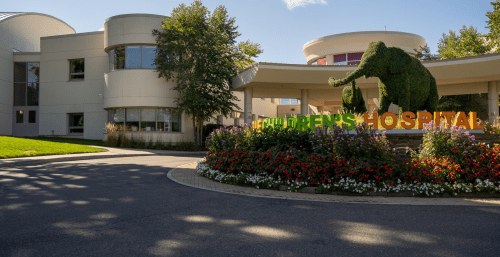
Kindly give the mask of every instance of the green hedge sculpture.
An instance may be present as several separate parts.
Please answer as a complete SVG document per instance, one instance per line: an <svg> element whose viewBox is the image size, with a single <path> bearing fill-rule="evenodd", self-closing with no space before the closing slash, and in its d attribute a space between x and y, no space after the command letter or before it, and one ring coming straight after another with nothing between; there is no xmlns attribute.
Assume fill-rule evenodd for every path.
<svg viewBox="0 0 500 257"><path fill-rule="evenodd" d="M359 87L356 87L356 83L354 79L351 82L351 86L347 86L343 88L342 95L342 103L341 110L340 108L341 113L363 113L367 112L365 102L363 98L362 93ZM347 76L351 75L348 71Z"/></svg>
<svg viewBox="0 0 500 257"><path fill-rule="evenodd" d="M419 60L406 53L401 49L396 47L386 47L382 41L370 43L364 54L358 67L355 71L349 74L343 79L337 80L330 78L328 82L330 86L337 87L349 83L362 76L366 78L373 77L378 77L379 97L380 106L379 109L379 114L387 112L391 102L399 106L399 115L406 111L426 110L431 113L435 111L438 101L438 92L435 79L427 69L423 66Z"/></svg>

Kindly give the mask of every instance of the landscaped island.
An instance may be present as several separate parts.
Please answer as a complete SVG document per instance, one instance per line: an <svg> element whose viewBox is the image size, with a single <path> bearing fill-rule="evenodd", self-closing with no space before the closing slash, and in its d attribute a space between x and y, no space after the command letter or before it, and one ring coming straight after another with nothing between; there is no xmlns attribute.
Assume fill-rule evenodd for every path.
<svg viewBox="0 0 500 257"><path fill-rule="evenodd" d="M423 143L418 152L413 151L411 159L397 160L384 133L378 133L364 123L354 126L354 132L335 124L314 130L299 131L291 128L279 129L269 127L258 131L248 124L243 127L224 127L214 131L207 139L208 154L203 162L198 165L198 173L224 183L250 185L260 188L277 188L285 185L287 191L295 191L305 187L315 186L322 194L335 191L356 193L377 192L411 192L417 195L433 195L447 193L453 195L463 192L500 192L500 145L487 145L475 141L475 137L455 126L450 126L444 122L439 125L432 122L425 125Z"/></svg>

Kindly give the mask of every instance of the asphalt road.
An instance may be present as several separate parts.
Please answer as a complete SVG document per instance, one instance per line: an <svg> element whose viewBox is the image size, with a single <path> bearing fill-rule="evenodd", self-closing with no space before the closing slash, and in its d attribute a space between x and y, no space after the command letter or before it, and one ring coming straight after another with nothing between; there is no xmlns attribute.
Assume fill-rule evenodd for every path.
<svg viewBox="0 0 500 257"><path fill-rule="evenodd" d="M207 191L177 184L169 180L165 174L172 168L199 160L193 157L148 156L141 157L79 161L12 168L0 168L0 256L367 256L500 256L500 207L388 205L331 203L259 198Z"/></svg>

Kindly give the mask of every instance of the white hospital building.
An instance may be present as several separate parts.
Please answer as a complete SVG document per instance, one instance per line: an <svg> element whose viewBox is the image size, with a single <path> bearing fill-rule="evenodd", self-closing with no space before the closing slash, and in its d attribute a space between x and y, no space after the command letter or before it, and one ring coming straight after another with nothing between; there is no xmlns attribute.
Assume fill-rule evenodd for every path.
<svg viewBox="0 0 500 257"><path fill-rule="evenodd" d="M153 61L157 44L151 30L161 28L163 16L148 14L130 14L114 16L104 21L104 28L98 31L86 33L78 33L67 23L49 15L37 13L0 13L0 135L19 136L69 136L90 139L102 139L106 137L105 123L125 124L132 129L150 133L158 140L169 142L192 141L193 128L191 118L184 114L178 115L174 112L176 93L172 88L174 84L158 77ZM240 100L238 104L242 110L235 110L229 118L217 117L218 122L227 125L246 123L261 118L302 114L335 113L339 109L342 88L331 88L327 82L329 77L342 78L348 71L354 71L364 51L370 42L382 40L388 46L396 46L411 54L415 54L414 49L424 45L426 40L415 34L399 32L372 31L337 34L313 40L305 44L302 50L307 64L258 63L240 73L234 79L234 93ZM439 95L490 93L488 102L490 119L498 118L498 96L500 89L500 53L464 58L425 62L425 65L437 80ZM361 89L369 110L376 110L378 103L377 78L355 80Z"/></svg>

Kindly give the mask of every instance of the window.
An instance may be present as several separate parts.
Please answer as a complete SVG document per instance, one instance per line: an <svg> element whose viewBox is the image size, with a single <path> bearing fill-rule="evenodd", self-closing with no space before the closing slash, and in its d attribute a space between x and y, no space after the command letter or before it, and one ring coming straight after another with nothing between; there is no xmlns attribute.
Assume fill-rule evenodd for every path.
<svg viewBox="0 0 500 257"><path fill-rule="evenodd" d="M70 60L70 76L69 80L83 80L84 78L84 59L73 59L75 60Z"/></svg>
<svg viewBox="0 0 500 257"><path fill-rule="evenodd" d="M28 114L28 123L36 123L36 111L32 110L30 110Z"/></svg>
<svg viewBox="0 0 500 257"><path fill-rule="evenodd" d="M84 117L83 113L76 113L74 114L69 114L69 124L68 126L69 134L83 134L84 126Z"/></svg>
<svg viewBox="0 0 500 257"><path fill-rule="evenodd" d="M108 121L117 125L124 124L130 131L144 131L148 132L152 131L165 132L181 132L181 123L182 125L181 115L171 109L163 108L128 108L126 109L116 109L108 110Z"/></svg>
<svg viewBox="0 0 500 257"><path fill-rule="evenodd" d="M14 62L14 106L39 106L38 98L39 100L39 80L40 64L38 63Z"/></svg>
<svg viewBox="0 0 500 257"><path fill-rule="evenodd" d="M24 123L24 117L23 113L24 114L22 110L17 110L16 113L16 123Z"/></svg>
<svg viewBox="0 0 500 257"><path fill-rule="evenodd" d="M117 47L109 51L109 60L110 70L125 69L156 69L155 60L157 47L149 45L132 45L128 46Z"/></svg>
<svg viewBox="0 0 500 257"><path fill-rule="evenodd" d="M357 65L359 64L364 52L361 52L357 53L350 53L344 54L334 55L334 65Z"/></svg>

